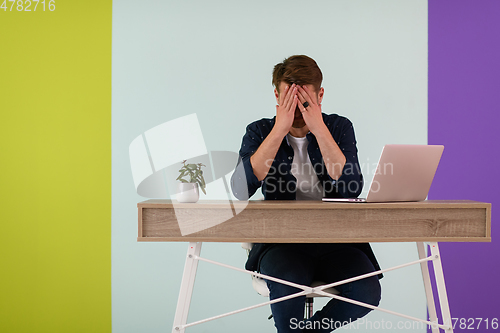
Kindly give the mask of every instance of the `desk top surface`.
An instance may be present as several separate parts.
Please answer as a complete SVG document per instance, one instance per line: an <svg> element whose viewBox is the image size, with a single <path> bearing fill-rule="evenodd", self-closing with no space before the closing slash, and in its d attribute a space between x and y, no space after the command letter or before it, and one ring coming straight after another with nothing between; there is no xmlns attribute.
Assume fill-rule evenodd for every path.
<svg viewBox="0 0 500 333"><path fill-rule="evenodd" d="M347 209L365 209L370 208L385 209L407 209L430 208L468 208L491 207L490 203L481 202L469 200L429 200L414 202L388 202L378 203L356 202L332 202L300 200L252 200L248 201L233 201L230 203L236 207L245 207L245 209ZM139 208L174 208L208 209L206 208L223 209L228 204L228 200L201 200L196 203L180 203L174 200L164 199L151 199L137 204Z"/></svg>
<svg viewBox="0 0 500 333"><path fill-rule="evenodd" d="M466 200L455 200L451 201L435 200L415 202L363 203L345 203L314 201L234 201L200 201L196 203L180 203L169 200L153 199L138 203L139 232L137 241L190 241L271 243L286 242L388 242L423 241L484 242L491 241L491 204Z"/></svg>

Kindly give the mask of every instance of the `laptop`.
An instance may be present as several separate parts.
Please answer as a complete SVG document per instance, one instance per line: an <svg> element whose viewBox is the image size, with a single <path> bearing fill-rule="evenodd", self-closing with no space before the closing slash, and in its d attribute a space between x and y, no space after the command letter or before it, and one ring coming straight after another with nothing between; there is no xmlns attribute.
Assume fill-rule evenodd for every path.
<svg viewBox="0 0 500 333"><path fill-rule="evenodd" d="M366 199L360 198L323 198L322 200L328 202L353 202L357 203L368 202L389 202L420 201L425 200L427 196L444 149L444 145L400 145L393 144L384 146Z"/></svg>

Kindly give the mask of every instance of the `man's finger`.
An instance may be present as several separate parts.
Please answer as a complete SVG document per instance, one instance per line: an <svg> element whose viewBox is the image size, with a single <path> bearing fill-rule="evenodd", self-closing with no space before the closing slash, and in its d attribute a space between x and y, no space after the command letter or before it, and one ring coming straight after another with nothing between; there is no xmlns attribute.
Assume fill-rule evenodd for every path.
<svg viewBox="0 0 500 333"><path fill-rule="evenodd" d="M296 95L297 90L297 86L293 85L291 86L290 86L289 90L285 98L284 104L285 110L288 110L293 103L293 96Z"/></svg>
<svg viewBox="0 0 500 333"><path fill-rule="evenodd" d="M284 91L279 94L279 105L283 105L285 98L286 95L288 91L289 86L285 86L285 87Z"/></svg>
<svg viewBox="0 0 500 333"><path fill-rule="evenodd" d="M303 97L305 101L303 102L307 101L310 104L315 104L312 97L309 94L304 88L305 86L304 87L300 86L298 86L298 93ZM307 90L307 87L306 88Z"/></svg>
<svg viewBox="0 0 500 333"><path fill-rule="evenodd" d="M293 95L292 97L291 95L290 102L285 110L286 110L287 113L289 113L293 110L295 109L296 102L297 98L296 95Z"/></svg>
<svg viewBox="0 0 500 333"><path fill-rule="evenodd" d="M307 94L309 96L311 100L314 100L316 96L315 96L314 92L310 90L307 86L303 85L305 86L302 86L302 87Z"/></svg>
<svg viewBox="0 0 500 333"><path fill-rule="evenodd" d="M299 103L298 104L298 99L297 95L294 95L293 100L293 102L289 110L289 112L293 112L294 114L295 110L295 109Z"/></svg>
<svg viewBox="0 0 500 333"><path fill-rule="evenodd" d="M306 108L304 108L302 101L301 101L297 103L297 105L299 109L301 112L302 113L306 112L307 111ZM299 101L299 98L298 99Z"/></svg>
<svg viewBox="0 0 500 333"><path fill-rule="evenodd" d="M298 98L299 98L300 104L302 104L306 102L306 99L305 99L300 91L300 89L297 94Z"/></svg>

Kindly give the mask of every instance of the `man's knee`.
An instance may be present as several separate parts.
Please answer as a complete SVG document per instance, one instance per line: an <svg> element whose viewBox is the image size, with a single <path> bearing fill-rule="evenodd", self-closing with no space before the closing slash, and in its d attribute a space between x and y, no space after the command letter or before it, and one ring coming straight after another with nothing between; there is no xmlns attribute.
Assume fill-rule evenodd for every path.
<svg viewBox="0 0 500 333"><path fill-rule="evenodd" d="M381 288L378 277L376 276L372 276L372 277L365 279L363 288L363 299L365 299L361 301L374 306L378 306L380 302L381 298Z"/></svg>
<svg viewBox="0 0 500 333"><path fill-rule="evenodd" d="M377 276L373 276L371 277L356 281L352 285L352 293L351 297L356 300L365 303L369 304L373 306L378 306L381 298L381 287Z"/></svg>
<svg viewBox="0 0 500 333"><path fill-rule="evenodd" d="M302 291L301 289L294 287L281 283L269 280L266 280L269 289L272 294L277 295L288 295ZM283 280L297 284L307 286L309 286L311 282L309 278L304 274L301 274L292 270L286 274L277 277Z"/></svg>

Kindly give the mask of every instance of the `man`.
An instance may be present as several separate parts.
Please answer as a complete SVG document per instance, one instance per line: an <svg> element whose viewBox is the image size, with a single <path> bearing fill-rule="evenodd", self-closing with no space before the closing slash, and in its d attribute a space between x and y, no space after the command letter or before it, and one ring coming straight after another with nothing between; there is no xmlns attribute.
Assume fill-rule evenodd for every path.
<svg viewBox="0 0 500 333"><path fill-rule="evenodd" d="M261 119L248 125L242 143L239 160L231 180L232 191L239 200L247 200L261 187L265 200L319 200L323 197L356 197L361 193L363 181L358 162L356 143L353 126L347 118L334 114L329 115L322 113L321 104L324 94L321 71L314 60L304 55L295 55L274 66L273 77L274 91L277 103L274 119ZM308 286L314 281L335 282L380 269L369 244L254 244L245 267L249 270L259 271L264 274ZM367 314L370 309L333 299L307 321L303 322L305 295L270 305L278 332L328 332ZM340 295L376 306L380 300L380 277L374 276L336 287ZM271 300L295 293L301 290L267 280Z"/></svg>

